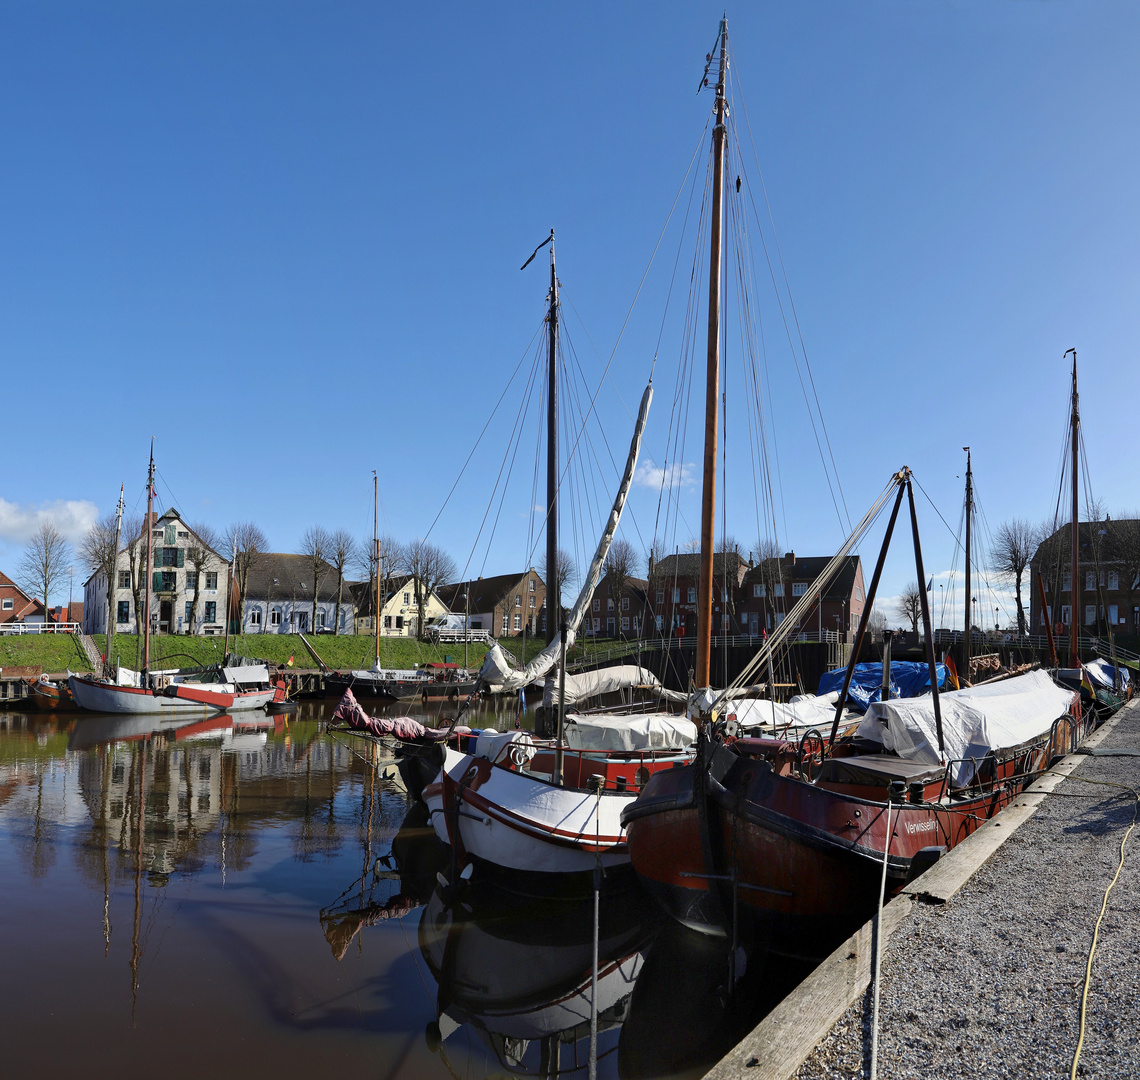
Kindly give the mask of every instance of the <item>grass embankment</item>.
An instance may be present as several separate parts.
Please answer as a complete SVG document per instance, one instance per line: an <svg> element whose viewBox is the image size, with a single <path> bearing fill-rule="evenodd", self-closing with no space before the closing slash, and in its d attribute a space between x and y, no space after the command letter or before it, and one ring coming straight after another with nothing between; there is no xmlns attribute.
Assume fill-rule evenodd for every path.
<svg viewBox="0 0 1140 1080"><path fill-rule="evenodd" d="M164 636L151 638L151 666L163 666L168 659L170 666L208 665L222 660L224 637ZM229 638L230 652L267 660L272 664L286 664L292 655L295 668L312 668L318 666L298 635L247 634ZM380 647L380 659L383 667L408 669L431 662L443 662L449 657L454 663L463 664L464 653L463 644L432 645L405 638L383 638ZM321 635L308 639L326 665L335 670L372 667L374 658L374 639L366 635ZM135 666L137 649L141 647L134 635L116 635L114 648L123 666ZM473 643L468 646L468 665L474 667L480 665L488 646ZM529 660L542 647L542 643L528 638L526 651ZM517 658L521 649L521 640L513 639L502 642ZM106 648L104 635L93 635L100 652Z"/></svg>
<svg viewBox="0 0 1140 1080"><path fill-rule="evenodd" d="M81 671L90 671L90 665L84 652L73 635L65 633L51 634L0 635L0 669L16 666L40 666L44 672Z"/></svg>

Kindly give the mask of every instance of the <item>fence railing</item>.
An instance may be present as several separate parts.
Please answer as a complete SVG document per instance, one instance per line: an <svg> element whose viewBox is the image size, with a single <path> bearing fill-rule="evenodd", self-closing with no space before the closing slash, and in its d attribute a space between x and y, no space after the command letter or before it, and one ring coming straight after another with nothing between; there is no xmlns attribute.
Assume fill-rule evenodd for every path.
<svg viewBox="0 0 1140 1080"><path fill-rule="evenodd" d="M56 622L46 623L10 622L0 624L0 635L17 635L51 633L82 633L82 624L75 622Z"/></svg>

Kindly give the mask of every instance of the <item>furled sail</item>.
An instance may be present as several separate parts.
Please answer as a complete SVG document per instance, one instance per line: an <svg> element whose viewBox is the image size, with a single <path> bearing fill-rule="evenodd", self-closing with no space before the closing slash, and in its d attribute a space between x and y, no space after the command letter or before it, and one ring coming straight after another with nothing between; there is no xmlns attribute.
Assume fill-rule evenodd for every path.
<svg viewBox="0 0 1140 1080"><path fill-rule="evenodd" d="M637 462L653 390L651 381L643 394L626 464L621 483L581 591L568 617L566 629L566 649L571 648L576 638L577 631L599 581L628 496ZM480 674L480 681L496 690L509 691L517 690L545 676L558 660L562 646L560 631L545 648L525 668L519 669L512 665L505 652L497 643L487 653ZM548 617L556 617L556 613L548 611Z"/></svg>

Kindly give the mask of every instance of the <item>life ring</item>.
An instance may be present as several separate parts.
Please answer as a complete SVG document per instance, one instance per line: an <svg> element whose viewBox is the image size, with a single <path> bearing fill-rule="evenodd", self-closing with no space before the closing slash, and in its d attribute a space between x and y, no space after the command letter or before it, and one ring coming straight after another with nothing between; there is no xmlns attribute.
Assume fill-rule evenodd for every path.
<svg viewBox="0 0 1140 1080"><path fill-rule="evenodd" d="M1063 623L1059 622L1054 625L1054 634L1057 636L1062 636L1065 632L1065 628Z"/></svg>

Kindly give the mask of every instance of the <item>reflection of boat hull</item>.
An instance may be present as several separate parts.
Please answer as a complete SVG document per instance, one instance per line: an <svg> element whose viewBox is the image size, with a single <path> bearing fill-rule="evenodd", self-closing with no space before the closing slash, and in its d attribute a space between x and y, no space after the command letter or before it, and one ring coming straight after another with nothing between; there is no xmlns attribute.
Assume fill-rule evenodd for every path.
<svg viewBox="0 0 1140 1080"><path fill-rule="evenodd" d="M105 743L145 740L157 735L179 741L224 732L232 726L233 718L227 714L196 720L192 717L174 714L138 714L140 715L82 717L75 723L69 736L68 749L72 751Z"/></svg>
<svg viewBox="0 0 1140 1080"><path fill-rule="evenodd" d="M70 691L79 707L92 712L118 714L148 714L173 712L234 711L262 708L282 692L280 688L250 691L229 690L221 683L216 690L207 684L171 683L159 690L104 683L90 676L72 676L69 680Z"/></svg>
<svg viewBox="0 0 1140 1080"><path fill-rule="evenodd" d="M350 688L358 699L368 697L390 701L456 700L467 696L475 690L476 680L464 680L402 679L387 677L372 677L356 674L333 673L325 676L324 683L326 690L342 694Z"/></svg>

